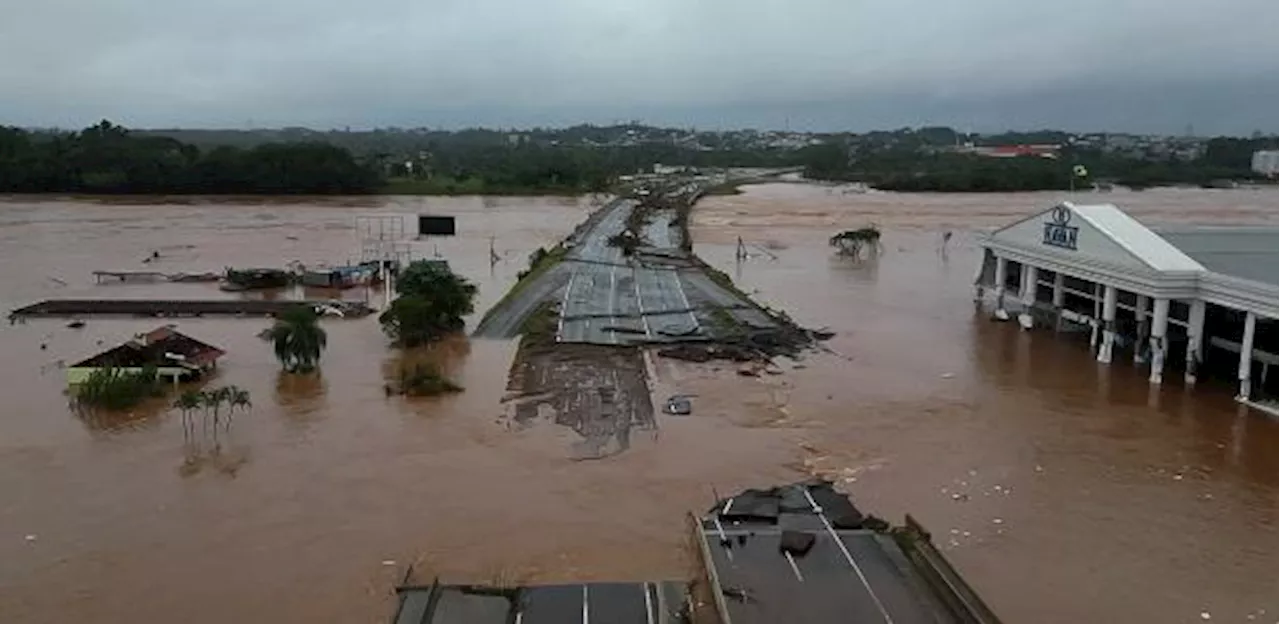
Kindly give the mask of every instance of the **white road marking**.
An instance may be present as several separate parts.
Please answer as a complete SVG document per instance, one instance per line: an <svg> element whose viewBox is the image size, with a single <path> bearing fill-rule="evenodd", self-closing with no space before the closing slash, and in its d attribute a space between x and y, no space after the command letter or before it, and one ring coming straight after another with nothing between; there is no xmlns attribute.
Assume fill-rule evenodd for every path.
<svg viewBox="0 0 1280 624"><path fill-rule="evenodd" d="M561 306L557 328L557 332L556 341L559 342L563 341L564 331L565 315L568 311L568 305L570 294L579 269L575 267L567 284Z"/></svg>
<svg viewBox="0 0 1280 624"><path fill-rule="evenodd" d="M588 587L583 584L583 593L582 600L583 598L582 617L582 624L589 624L589 610Z"/></svg>
<svg viewBox="0 0 1280 624"><path fill-rule="evenodd" d="M652 334L645 313L643 302L639 285L639 273L640 269L633 267L633 284L635 288L638 309L645 334L647 339L652 340Z"/></svg>
<svg viewBox="0 0 1280 624"><path fill-rule="evenodd" d="M784 551L784 554L792 569L794 574L799 581L803 582L804 579L792 554L790 551Z"/></svg>
<svg viewBox="0 0 1280 624"><path fill-rule="evenodd" d="M617 326L618 324L614 316L615 312L615 303L617 295L616 288L616 265L611 265L610 268L609 298L608 313L611 325ZM616 330L610 333L610 341L614 344L618 344L619 340Z"/></svg>
<svg viewBox="0 0 1280 624"><path fill-rule="evenodd" d="M645 582L642 586L642 590L644 595L647 624L654 624L655 621L654 616L652 601L650 594L650 584Z"/></svg>
<svg viewBox="0 0 1280 624"><path fill-rule="evenodd" d="M893 620L881 601L872 589L866 576L851 555L847 548L826 517L821 508L812 497L807 487L802 486L802 490L816 515L820 518L828 533L835 541L847 562L850 564L887 624L893 624Z"/></svg>
<svg viewBox="0 0 1280 624"><path fill-rule="evenodd" d="M684 308L689 310L689 314L690 318L693 323L693 327L696 331L700 329L700 324L692 310L692 307L688 299L678 273L675 269L671 269L671 274L676 283L676 288L679 293Z"/></svg>

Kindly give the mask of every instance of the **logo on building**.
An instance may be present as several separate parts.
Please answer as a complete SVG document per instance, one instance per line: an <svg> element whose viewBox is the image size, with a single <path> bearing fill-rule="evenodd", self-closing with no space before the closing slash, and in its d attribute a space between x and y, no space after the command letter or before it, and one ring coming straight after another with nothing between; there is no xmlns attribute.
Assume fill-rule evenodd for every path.
<svg viewBox="0 0 1280 624"><path fill-rule="evenodd" d="M1056 247L1073 250L1077 248L1078 228L1070 225L1072 213L1068 206L1057 206L1051 212L1049 222L1044 223L1043 244Z"/></svg>

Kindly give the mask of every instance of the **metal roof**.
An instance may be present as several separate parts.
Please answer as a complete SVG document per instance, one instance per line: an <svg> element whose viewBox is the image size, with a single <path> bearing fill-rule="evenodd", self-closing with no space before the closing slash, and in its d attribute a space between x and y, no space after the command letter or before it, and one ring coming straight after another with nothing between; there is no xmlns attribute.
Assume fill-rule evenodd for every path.
<svg viewBox="0 0 1280 624"><path fill-rule="evenodd" d="M1067 207L1098 229L1156 271L1180 271L1193 272L1206 270L1204 266L1172 244L1112 204L1080 205L1064 202L1062 205Z"/></svg>
<svg viewBox="0 0 1280 624"><path fill-rule="evenodd" d="M1239 278L1275 285L1280 281L1280 231L1274 226L1235 226L1231 227L1197 227L1159 228L1155 231L1165 240L1204 266L1207 270Z"/></svg>

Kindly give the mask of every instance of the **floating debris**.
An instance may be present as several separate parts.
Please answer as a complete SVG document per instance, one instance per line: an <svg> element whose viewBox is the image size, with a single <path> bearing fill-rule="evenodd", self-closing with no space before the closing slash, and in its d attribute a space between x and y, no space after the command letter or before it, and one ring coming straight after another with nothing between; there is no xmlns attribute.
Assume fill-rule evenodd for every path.
<svg viewBox="0 0 1280 624"><path fill-rule="evenodd" d="M665 408L666 413L674 415L687 415L691 414L692 408L689 398L685 396L676 395L669 398L666 403Z"/></svg>

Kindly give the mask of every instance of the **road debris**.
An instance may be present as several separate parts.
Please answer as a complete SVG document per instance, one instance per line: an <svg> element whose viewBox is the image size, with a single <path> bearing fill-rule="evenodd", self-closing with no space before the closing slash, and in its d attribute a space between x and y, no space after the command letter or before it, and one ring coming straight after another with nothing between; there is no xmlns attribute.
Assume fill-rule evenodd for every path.
<svg viewBox="0 0 1280 624"><path fill-rule="evenodd" d="M667 399L665 409L666 413L674 415L687 415L691 414L692 408L691 402L687 396L679 395L675 395Z"/></svg>

